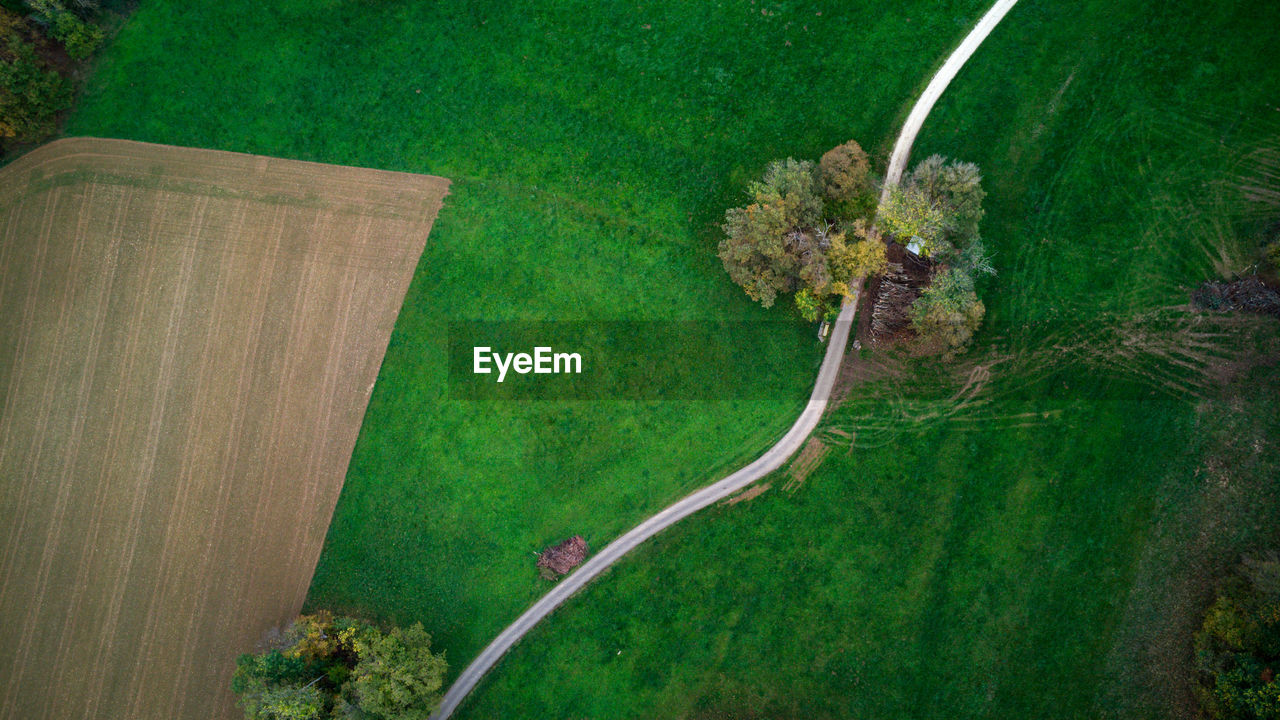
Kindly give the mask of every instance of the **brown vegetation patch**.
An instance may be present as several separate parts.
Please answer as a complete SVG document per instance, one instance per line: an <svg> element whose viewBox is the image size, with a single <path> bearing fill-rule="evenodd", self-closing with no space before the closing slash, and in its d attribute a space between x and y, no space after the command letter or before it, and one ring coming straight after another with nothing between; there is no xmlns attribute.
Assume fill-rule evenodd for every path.
<svg viewBox="0 0 1280 720"><path fill-rule="evenodd" d="M754 485L724 501L724 505L734 505L738 503L751 500L761 495L772 487L770 483L759 484Z"/></svg>
<svg viewBox="0 0 1280 720"><path fill-rule="evenodd" d="M1240 311L1273 316L1280 318L1280 292L1264 283L1256 274L1228 282L1218 281L1205 282L1191 293L1192 303L1197 309L1219 311Z"/></svg>
<svg viewBox="0 0 1280 720"><path fill-rule="evenodd" d="M911 326L910 312L912 305L929 283L931 274L931 262L908 251L900 243L892 242L887 246L888 269L883 275L873 278L868 287L869 304L871 311L866 340L875 345L889 345L916 336Z"/></svg>
<svg viewBox="0 0 1280 720"><path fill-rule="evenodd" d="M586 540L580 535L576 535L546 549L539 555L537 566L541 571L541 575L547 579L551 579L568 574L571 570L581 564L585 558L589 549Z"/></svg>
<svg viewBox="0 0 1280 720"><path fill-rule="evenodd" d="M0 718L228 718L237 715L228 684L237 654L250 649L265 630L291 621L301 608L395 318L448 184L440 178L112 140L71 139L54 142L0 169L0 511L0 622L10 635L0 665Z"/></svg>
<svg viewBox="0 0 1280 720"><path fill-rule="evenodd" d="M821 463L830 449L823 441L816 437L810 437L801 451L792 462L788 470L789 479L782 488L786 492L795 492L807 478Z"/></svg>
<svg viewBox="0 0 1280 720"><path fill-rule="evenodd" d="M902 379L906 373L903 359L898 351L868 353L864 355L856 349L852 349L843 356L840 370L833 388L828 406L828 412L842 405L854 389L864 384L882 380Z"/></svg>
<svg viewBox="0 0 1280 720"><path fill-rule="evenodd" d="M1107 371L1130 376L1174 397L1193 397L1203 399L1216 395L1222 380L1235 375L1241 362L1257 362L1242 341L1258 323L1272 322L1264 318L1226 313L1199 313L1186 306L1162 309L1103 326L1093 337L1085 336L1052 348L1063 358L1077 358Z"/></svg>

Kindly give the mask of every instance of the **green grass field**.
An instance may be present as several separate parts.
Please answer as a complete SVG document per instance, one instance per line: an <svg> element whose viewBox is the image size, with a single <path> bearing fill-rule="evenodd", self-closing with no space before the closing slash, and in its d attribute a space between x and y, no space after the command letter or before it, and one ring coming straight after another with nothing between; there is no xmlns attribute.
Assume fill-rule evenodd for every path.
<svg viewBox="0 0 1280 720"><path fill-rule="evenodd" d="M1280 9L1260 3L1025 3L1012 11L944 96L916 148L916 158L937 151L981 164L989 194L984 234L1000 274L987 284L988 324L976 348L953 369L891 356L900 374L865 383L818 431L834 448L794 494L774 488L751 502L713 509L660 537L573 600L520 644L463 709L465 718L536 717L849 718L1005 718L1190 717L1186 678L1191 635L1215 578L1243 550L1279 542L1280 412L1276 321L1197 318L1184 311L1188 289L1202 280L1249 269L1262 225L1280 209L1245 202L1241 187L1260 171L1258 151L1280 145L1280 76L1265 28L1280 25ZM1240 362L1254 352L1270 354L1269 366Z"/></svg>
<svg viewBox="0 0 1280 720"><path fill-rule="evenodd" d="M810 327L794 321L790 309L760 310L728 281L715 255L718 221L746 184L774 156L813 157L854 135L882 158L917 88L983 9L980 1L841 4L735 2L710 4L281 2L268 12L249 2L147 0L105 52L67 129L68 134L99 135L441 175L453 181L389 346L308 603L401 622L423 620L457 669L547 586L535 575L533 551L577 532L598 547L669 501L748 460L785 431L807 396L820 351ZM734 395L698 402L469 403L448 399L443 348L448 320L740 320Z"/></svg>

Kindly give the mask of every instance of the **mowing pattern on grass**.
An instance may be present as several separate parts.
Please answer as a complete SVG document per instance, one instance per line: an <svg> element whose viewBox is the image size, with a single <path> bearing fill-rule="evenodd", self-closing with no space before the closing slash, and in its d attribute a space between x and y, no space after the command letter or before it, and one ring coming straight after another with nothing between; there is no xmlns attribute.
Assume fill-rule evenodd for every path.
<svg viewBox="0 0 1280 720"><path fill-rule="evenodd" d="M71 139L47 145L0 170L0 473L0 622L8 631L7 650L0 659L0 718L208 718L234 716L229 681L235 655L253 647L265 629L290 621L302 604L397 311L447 187L445 179L113 140Z"/></svg>
<svg viewBox="0 0 1280 720"><path fill-rule="evenodd" d="M1249 201L1279 127L1280 74L1265 27L1280 26L1280 5L1257 3L1091 1L1019 3L943 97L924 130L915 156L938 152L979 162L989 194L983 232L999 270L988 293L988 326L961 368L893 356L885 369L855 387L818 435L834 448L794 494L774 493L690 519L613 569L610 581L587 589L523 641L475 692L462 717L727 718L1194 718L1183 703L1191 635L1210 596L1212 568L1232 563L1239 549L1273 544L1280 534L1276 471L1280 458L1275 321L1189 314L1187 291L1251 255L1246 239L1275 207ZM1243 362L1249 354L1270 358L1271 366ZM547 674L547 667L573 667L573 673Z"/></svg>

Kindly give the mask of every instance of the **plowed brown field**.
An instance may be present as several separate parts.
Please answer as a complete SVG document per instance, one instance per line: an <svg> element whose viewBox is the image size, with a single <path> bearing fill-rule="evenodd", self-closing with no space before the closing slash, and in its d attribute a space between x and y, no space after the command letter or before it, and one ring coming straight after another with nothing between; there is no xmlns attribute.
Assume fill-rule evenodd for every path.
<svg viewBox="0 0 1280 720"><path fill-rule="evenodd" d="M112 140L70 139L49 144L0 170L0 625L6 632L0 657L0 717L31 719L222 718L236 715L228 685L235 655L252 648L266 629L287 622L301 608L393 324L449 182L440 178Z"/></svg>

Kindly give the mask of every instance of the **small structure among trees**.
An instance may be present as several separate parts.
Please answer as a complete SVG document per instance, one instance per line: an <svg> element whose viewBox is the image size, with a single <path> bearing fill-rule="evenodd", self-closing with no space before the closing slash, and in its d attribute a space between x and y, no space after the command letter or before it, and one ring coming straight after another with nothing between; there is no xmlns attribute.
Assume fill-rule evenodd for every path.
<svg viewBox="0 0 1280 720"><path fill-rule="evenodd" d="M932 262L931 282L913 303L910 314L912 327L929 348L948 357L965 350L983 320L986 308L977 295L975 283L980 276L995 274L979 235L979 223L984 214L981 203L985 196L978 167L974 164L947 160L934 154L918 164L898 188L891 189L877 217L884 233Z"/></svg>
<svg viewBox="0 0 1280 720"><path fill-rule="evenodd" d="M537 562L541 575L548 580L553 580L560 576L566 575L574 568L583 562L589 550L588 544L581 535L576 535L555 545L550 546L541 553Z"/></svg>
<svg viewBox="0 0 1280 720"><path fill-rule="evenodd" d="M939 352L948 357L964 350L981 323L986 309L976 293L976 279L994 273L978 233L985 194L977 165L932 156L919 163L898 187L890 188L884 203L876 207L876 184L866 152L852 140L825 153L818 164L789 158L770 163L759 181L749 184L748 205L727 210L718 254L731 278L753 299L769 308L780 294L791 293L799 315L812 322L833 317L844 298L851 296L863 278L883 276L872 285L877 318L873 338L883 339L914 331L926 351ZM911 277L902 262L890 263L885 249L895 241L905 248L905 254L928 271L928 278Z"/></svg>

